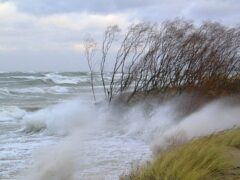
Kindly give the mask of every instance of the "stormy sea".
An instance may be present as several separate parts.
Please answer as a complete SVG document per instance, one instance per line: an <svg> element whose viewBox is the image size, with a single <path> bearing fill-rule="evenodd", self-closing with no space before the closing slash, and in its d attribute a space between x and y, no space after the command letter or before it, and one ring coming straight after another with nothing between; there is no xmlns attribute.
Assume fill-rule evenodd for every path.
<svg viewBox="0 0 240 180"><path fill-rule="evenodd" d="M115 180L143 162L150 160L156 148L161 149L168 146L169 140L173 137L188 139L239 126L240 106L227 103L223 100L217 100L186 116L180 116L175 107L181 107L182 98L176 98L164 103L143 103L131 106L119 105L111 105L105 101L100 74L94 74L94 87L97 100L94 103L90 83L90 74L82 72L49 72L41 73L31 72L25 73L21 72L7 73L1 72L0 78L0 179L23 180L76 180L80 179L87 180ZM107 85L111 79L111 74L105 74Z"/></svg>
<svg viewBox="0 0 240 180"><path fill-rule="evenodd" d="M0 179L79 179L78 177L89 179L118 179L119 175L131 167L134 161L142 160L148 158L150 153L149 148L143 139L139 138L138 134L131 133L127 125L121 121L120 113L115 113L115 117L111 116L105 105L97 105L94 103L89 82L90 78L89 74L80 72L70 73L38 73L30 72L28 73L16 72L14 73L0 73ZM95 89L97 98L102 100L103 96L100 75L95 75Z"/></svg>

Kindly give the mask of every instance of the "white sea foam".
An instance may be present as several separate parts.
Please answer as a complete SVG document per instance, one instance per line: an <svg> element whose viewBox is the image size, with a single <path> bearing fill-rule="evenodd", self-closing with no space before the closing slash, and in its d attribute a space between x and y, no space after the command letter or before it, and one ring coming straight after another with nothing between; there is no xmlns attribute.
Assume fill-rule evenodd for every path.
<svg viewBox="0 0 240 180"><path fill-rule="evenodd" d="M56 93L68 93L70 88L61 86L55 86L51 87L33 87L23 88L15 89L11 89L10 92L8 90L8 93L13 93L24 94L29 94L27 93L34 94L38 94L53 93L53 94Z"/></svg>
<svg viewBox="0 0 240 180"><path fill-rule="evenodd" d="M15 93L23 93L21 94L30 93L39 93L40 94L45 93L45 90L43 88L35 87L29 87L27 88L13 89L10 90L10 92Z"/></svg>
<svg viewBox="0 0 240 180"><path fill-rule="evenodd" d="M50 87L47 91L47 92L52 93L68 93L70 90L71 89L67 87L57 86L52 86L54 87Z"/></svg>
<svg viewBox="0 0 240 180"><path fill-rule="evenodd" d="M38 111L27 114L24 118L25 126L27 132L33 131L37 131L41 130L39 128L47 129L47 132L51 134L64 135L71 133L75 128L81 127L84 131L84 127L89 125L96 124L97 122L98 121L93 119L98 116L95 112L93 107L89 107L93 105L86 104L82 104L81 101L77 100L73 100L73 101L66 102L55 105Z"/></svg>
<svg viewBox="0 0 240 180"><path fill-rule="evenodd" d="M44 73L40 75L42 76L25 75L20 75L22 74L12 76L8 76L8 78L19 79L21 80L22 79L34 81L35 80L40 80L45 82L49 82L47 81L50 80L56 84L78 84L80 82L89 82L89 77L87 76L67 76L66 74L66 76L59 73Z"/></svg>
<svg viewBox="0 0 240 180"><path fill-rule="evenodd" d="M113 179L117 179L118 175L128 167L133 160L145 157L149 152L144 142L137 140L129 139L127 133L129 132L124 124L124 127L118 126L121 118L113 117L112 111L116 110L105 111L108 109L108 105L97 106L89 103L85 103L79 100L74 100L68 102L59 104L27 115L24 118L25 132L30 132L34 133L39 131L39 127L45 129L45 133L49 135L59 136L60 135L68 136L64 138L63 142L54 147L49 147L51 151L43 149L40 154L38 152L34 160L33 168L21 175L26 179L36 180L45 179L79 179L79 177L86 177L82 179L89 179L89 176L99 177L101 175ZM133 150L136 148L140 148L137 153ZM109 169L113 174L108 174ZM129 120L126 116L125 121Z"/></svg>
<svg viewBox="0 0 240 180"><path fill-rule="evenodd" d="M2 106L0 109L0 121L13 120L19 119L23 118L26 113L26 111L15 106Z"/></svg>
<svg viewBox="0 0 240 180"><path fill-rule="evenodd" d="M172 143L170 139L174 138L174 141L186 141L198 137L207 135L235 127L240 127L240 119L239 121L240 113L240 106L238 105L233 106L233 105L226 104L222 101L216 101L207 105L196 112L186 117L177 123L174 123L171 128L166 129L158 134L152 143L154 148L157 150L159 149L163 149L167 147Z"/></svg>
<svg viewBox="0 0 240 180"><path fill-rule="evenodd" d="M99 176L105 168L110 168L113 158L119 167L119 171L115 172L114 180L123 170L124 163L140 158L139 155L146 158L148 153L148 148L151 144L155 148L159 149L166 148L169 144L169 138L181 134L178 138L182 138L182 134L188 140L192 138L206 135L236 126L240 126L240 122L238 118L240 115L240 107L227 105L221 101L217 101L208 105L196 112L182 119L178 119L175 109L174 101L159 105L153 104L151 110L147 110L148 105L140 105L127 109L120 107L112 107L104 104L99 106L83 103L79 100L75 100L64 103L29 114L24 118L26 127L31 127L34 132L44 127L47 134L58 135L69 135L63 142L52 149L57 154L54 159L51 152L44 151L44 156L37 157L33 167L30 171L30 179L35 180L48 177L60 179L68 178L77 179L84 176L86 180L91 175ZM89 172L87 169L94 165L96 172ZM124 153L134 153L136 154L126 157ZM138 143L138 141L144 143L145 145ZM95 158L100 158L96 161L95 162ZM87 163L92 163L91 166Z"/></svg>
<svg viewBox="0 0 240 180"><path fill-rule="evenodd" d="M20 79L24 79L33 80L37 80L42 78L37 76L33 76L27 75L29 76L17 75L19 76L16 75L14 76L9 76L9 78Z"/></svg>
<svg viewBox="0 0 240 180"><path fill-rule="evenodd" d="M240 116L240 107L236 106L224 105L224 103L220 101L213 102L200 110L188 116L183 119L179 119L176 112L176 107L173 101L159 105L153 104L151 110L147 111L148 105L139 105L124 110L120 107L110 107L104 104L100 105L94 105L87 102L83 102L79 100L72 100L34 112L28 114L24 117L24 121L27 128L29 126L34 130L34 123L39 130L39 126L46 128L49 133L64 135L69 134L75 130L79 130L83 131L88 129L92 130L93 125L101 129L118 131L121 135L142 137L145 140L153 139L156 135L159 140L159 135L164 136L173 131L183 131L187 133L188 139L196 136L200 136L223 130L235 126L239 126L240 122L237 117Z"/></svg>
<svg viewBox="0 0 240 180"><path fill-rule="evenodd" d="M11 73L6 75L4 73L0 81L4 86L0 91L1 98L0 121L1 158L0 167L0 179L15 179L14 174L20 169L28 169L21 173L22 179L32 180L77 179L118 179L119 174L128 169L133 161L138 160L144 160L148 159L151 153L150 148L154 150L168 147L172 137L177 137L177 140L188 140L192 138L206 135L240 125L239 117L240 115L240 106L227 104L223 101L216 101L183 118L178 116L176 110L177 104L181 104L180 100L176 99L160 104L155 104L150 102L130 107L126 107L119 105L113 106L106 104L92 104L91 97L86 95L86 91L90 93L85 83L89 81L89 77L85 74L77 75L70 73L37 73L36 75L23 73ZM84 97L54 105L49 106L47 101L55 103L61 101L66 101L65 96L72 95L78 92L84 92ZM32 112L28 112L18 107L30 108ZM36 111L35 104L36 104L44 108ZM8 79L9 76L15 76L11 80ZM32 97L27 95L33 93ZM40 149L47 142L45 147ZM84 82L82 87L80 82ZM6 83L5 79L10 81Z"/></svg>
<svg viewBox="0 0 240 180"><path fill-rule="evenodd" d="M0 94L5 95L10 95L10 93L8 89L6 88L0 88Z"/></svg>
<svg viewBox="0 0 240 180"><path fill-rule="evenodd" d="M50 74L46 74L44 79L46 80L50 79L51 80L55 83L58 84L78 84L80 82L80 78L78 77L68 77L64 76L54 73L48 73Z"/></svg>

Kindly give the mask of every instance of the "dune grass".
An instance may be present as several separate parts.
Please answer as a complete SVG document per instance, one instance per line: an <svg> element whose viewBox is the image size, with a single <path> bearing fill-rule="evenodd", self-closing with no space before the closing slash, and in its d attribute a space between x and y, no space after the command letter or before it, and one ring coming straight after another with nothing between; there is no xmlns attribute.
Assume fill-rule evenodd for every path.
<svg viewBox="0 0 240 180"><path fill-rule="evenodd" d="M192 141L180 146L173 148L171 148L163 152L156 156L152 162L144 165L133 170L128 176L123 176L119 179L126 180L186 180L219 179L226 179L228 178L223 176L236 167L236 163L240 158L240 129L233 129L213 135L199 139L192 140ZM232 149L237 149L237 154L233 155L230 153Z"/></svg>

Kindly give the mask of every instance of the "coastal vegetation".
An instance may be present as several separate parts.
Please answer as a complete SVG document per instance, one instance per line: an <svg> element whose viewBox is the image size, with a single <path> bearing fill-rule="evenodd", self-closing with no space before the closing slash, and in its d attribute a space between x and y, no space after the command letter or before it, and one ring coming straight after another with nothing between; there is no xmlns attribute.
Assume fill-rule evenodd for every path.
<svg viewBox="0 0 240 180"><path fill-rule="evenodd" d="M230 96L235 97L239 100L240 84L240 27L234 26L227 26L217 22L205 22L198 26L194 22L180 19L172 21L166 21L160 24L152 24L146 23L132 24L127 30L122 33L118 26L111 26L106 29L100 50L101 60L99 69L101 76L103 88L106 100L110 103L115 99L121 100L125 103L130 104L134 101L141 101L146 98L163 100L164 98L179 97L183 94L194 95L189 99L180 105L183 116L192 113L205 104L217 98ZM194 138L189 141L182 144L178 142L170 147L158 153L151 162L140 165L132 169L130 173L121 177L122 180L173 180L177 179L184 180L213 179L240 179L240 171L240 129L232 129L205 137L199 138ZM84 46L89 48L84 50L86 54L95 50L96 46ZM108 84L105 75L107 71L111 72L110 80ZM106 64L111 61L112 67L108 71ZM88 62L92 61L92 56L88 58ZM84 44L94 44L92 41ZM94 95L93 80L92 80L91 80ZM91 73L93 72L90 66Z"/></svg>
<svg viewBox="0 0 240 180"><path fill-rule="evenodd" d="M145 23L133 24L126 29L122 34L118 26L111 26L106 29L100 51L101 59L99 71L101 72L102 83L106 99L110 102L115 98L124 94L126 102L130 102L134 97L140 94L145 97L153 94L181 94L182 92L193 91L201 92L212 96L216 96L235 93L239 91L240 53L240 27L226 26L217 22L205 22L200 25L193 24L195 22L179 19L172 21L167 21L160 24L153 24ZM91 52L95 50L96 46L93 41L85 42L85 52L88 62L92 61L92 57ZM105 72L107 71L106 64L111 62L112 66L108 71L112 73L110 83L106 84ZM91 66L89 71L93 72Z"/></svg>
<svg viewBox="0 0 240 180"><path fill-rule="evenodd" d="M168 149L161 152L156 156L152 162L143 165L135 168L131 171L129 175L124 175L119 179L124 180L181 180L220 179L240 179L240 129L232 129L205 137L198 139L194 139L187 143L181 145L169 147Z"/></svg>

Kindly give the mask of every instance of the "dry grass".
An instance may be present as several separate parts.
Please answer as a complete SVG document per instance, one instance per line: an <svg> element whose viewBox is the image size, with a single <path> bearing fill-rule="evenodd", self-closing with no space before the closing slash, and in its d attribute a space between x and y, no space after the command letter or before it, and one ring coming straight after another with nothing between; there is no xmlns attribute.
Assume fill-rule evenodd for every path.
<svg viewBox="0 0 240 180"><path fill-rule="evenodd" d="M129 175L120 177L123 180L190 180L213 179L225 179L224 175L236 166L236 162L235 158L229 155L233 148L237 150L238 157L240 157L240 151L238 150L240 147L240 129L235 129L224 132L199 139L195 139L188 143L172 149L162 152L150 163L138 168L134 169Z"/></svg>

